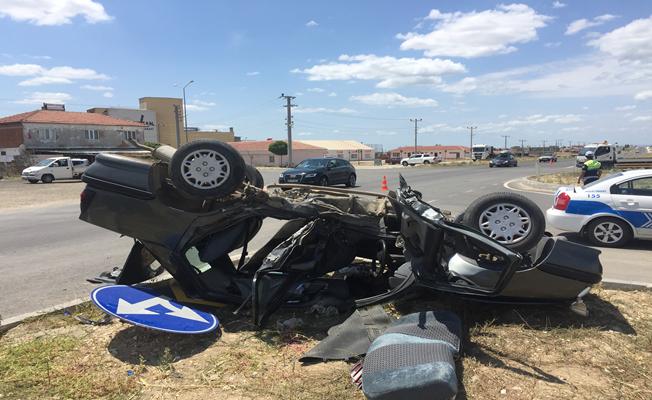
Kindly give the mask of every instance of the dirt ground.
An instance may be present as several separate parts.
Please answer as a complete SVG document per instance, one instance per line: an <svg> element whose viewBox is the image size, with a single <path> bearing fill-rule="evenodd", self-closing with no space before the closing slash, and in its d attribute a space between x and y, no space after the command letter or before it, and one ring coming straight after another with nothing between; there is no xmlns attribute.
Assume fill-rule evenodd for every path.
<svg viewBox="0 0 652 400"><path fill-rule="evenodd" d="M44 183L31 184L18 178L11 178L0 179L0 209L11 209L27 207L41 206L45 204L79 202L79 195L83 189L84 185L81 181L77 180L56 181L50 184L42 184Z"/></svg>
<svg viewBox="0 0 652 400"><path fill-rule="evenodd" d="M278 314L275 318L284 319L296 315L304 320L304 328L291 332L281 333L274 329L256 330L246 317L235 318L229 308L216 311L222 325L220 332L197 336L167 334L135 327L115 320L104 326L80 325L72 316L78 314L97 319L101 313L87 303L63 315L59 313L29 321L1 335L0 340L0 399L97 399L195 399L200 398L247 399L364 399L363 394L352 386L348 374L352 363L333 362L304 366L297 359L323 337L328 327L343 320L346 316L322 318L308 316L300 312ZM465 334L462 353L457 364L460 392L459 399L651 399L652 393L652 293L599 290L586 297L591 314L588 318L579 317L561 307L480 305L449 298L412 300L394 303L390 308L400 314L431 309L452 309L462 318Z"/></svg>

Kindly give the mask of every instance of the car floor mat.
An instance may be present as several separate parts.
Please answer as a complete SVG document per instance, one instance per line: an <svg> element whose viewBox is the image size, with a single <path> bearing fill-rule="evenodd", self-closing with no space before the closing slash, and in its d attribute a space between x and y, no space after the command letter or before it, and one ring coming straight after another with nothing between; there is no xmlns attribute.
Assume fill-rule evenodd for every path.
<svg viewBox="0 0 652 400"><path fill-rule="evenodd" d="M354 311L352 315L340 324L332 327L328 331L328 336L301 357L300 361L304 363L315 362L320 362L330 360L347 360L363 356L373 341L385 331L395 320L385 312L382 306L377 305L372 307L364 308Z"/></svg>

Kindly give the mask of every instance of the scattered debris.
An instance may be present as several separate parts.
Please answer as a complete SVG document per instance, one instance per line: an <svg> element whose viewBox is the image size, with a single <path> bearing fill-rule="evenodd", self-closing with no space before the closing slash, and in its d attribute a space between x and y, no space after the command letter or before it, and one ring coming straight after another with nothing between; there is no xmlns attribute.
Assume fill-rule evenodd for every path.
<svg viewBox="0 0 652 400"><path fill-rule="evenodd" d="M276 326L277 330L281 332L283 332L294 331L303 326L304 323L302 319L300 318L293 317L284 321L277 321Z"/></svg>

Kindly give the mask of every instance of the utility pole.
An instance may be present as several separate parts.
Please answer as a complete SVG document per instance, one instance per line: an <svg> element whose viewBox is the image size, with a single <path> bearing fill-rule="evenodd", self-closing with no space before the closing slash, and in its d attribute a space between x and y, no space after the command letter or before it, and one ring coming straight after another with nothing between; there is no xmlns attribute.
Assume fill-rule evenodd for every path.
<svg viewBox="0 0 652 400"><path fill-rule="evenodd" d="M473 143L473 132L476 128L477 130L477 126L467 126L467 130L468 128L470 131L470 158L473 159L473 149L472 151Z"/></svg>
<svg viewBox="0 0 652 400"><path fill-rule="evenodd" d="M188 143L187 118L186 97L185 89L194 82L194 80L190 80L183 88L183 101L184 113L183 111L184 119L184 128L186 143Z"/></svg>
<svg viewBox="0 0 652 400"><path fill-rule="evenodd" d="M410 119L411 122L414 122L414 153L418 153L417 139L418 131L418 122L420 122L423 120L420 118L413 118L415 119Z"/></svg>
<svg viewBox="0 0 652 400"><path fill-rule="evenodd" d="M286 105L282 106L287 108L287 115L286 120L288 139L288 167L292 167L293 163L292 138L292 128L293 124L291 108L297 106L296 104L292 104L292 100L297 97L286 95L283 92L279 98L284 98L286 101Z"/></svg>
<svg viewBox="0 0 652 400"><path fill-rule="evenodd" d="M504 138L504 150L507 150L507 138L511 137L508 135L502 135L500 136Z"/></svg>
<svg viewBox="0 0 652 400"><path fill-rule="evenodd" d="M180 146L180 122L179 124L180 117L180 113L179 106L175 104L174 106L173 104L175 117L176 131L176 140L177 148L181 147Z"/></svg>
<svg viewBox="0 0 652 400"><path fill-rule="evenodd" d="M546 145L546 140L544 140L542 141L543 145L543 149L542 152L545 153Z"/></svg>
<svg viewBox="0 0 652 400"><path fill-rule="evenodd" d="M521 145L521 155L522 157L525 156L524 149L524 142L526 142L526 140L522 139L520 139Z"/></svg>

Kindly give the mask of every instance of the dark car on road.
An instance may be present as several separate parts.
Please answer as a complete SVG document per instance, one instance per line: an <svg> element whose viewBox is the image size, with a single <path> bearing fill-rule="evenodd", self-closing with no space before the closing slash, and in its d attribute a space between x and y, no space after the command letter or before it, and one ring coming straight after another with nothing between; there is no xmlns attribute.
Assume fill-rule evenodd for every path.
<svg viewBox="0 0 652 400"><path fill-rule="evenodd" d="M515 158L513 154L509 153L500 153L489 162L489 167L493 168L494 167L517 167L518 165L517 159Z"/></svg>
<svg viewBox="0 0 652 400"><path fill-rule="evenodd" d="M538 158L538 162L557 162L557 156L553 154L552 155L548 154L549 155L543 155Z"/></svg>
<svg viewBox="0 0 652 400"><path fill-rule="evenodd" d="M355 187L357 177L355 168L347 161L339 158L314 158L312 159L306 159L300 162L296 167L288 169L280 174L279 179L279 183L296 183L325 186L340 184L344 184L348 187Z"/></svg>

